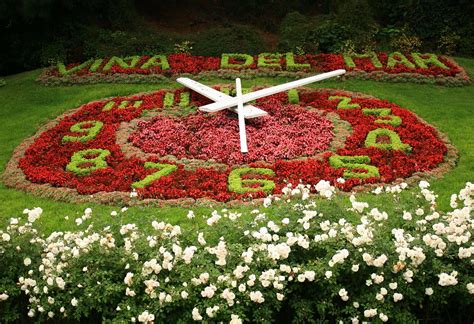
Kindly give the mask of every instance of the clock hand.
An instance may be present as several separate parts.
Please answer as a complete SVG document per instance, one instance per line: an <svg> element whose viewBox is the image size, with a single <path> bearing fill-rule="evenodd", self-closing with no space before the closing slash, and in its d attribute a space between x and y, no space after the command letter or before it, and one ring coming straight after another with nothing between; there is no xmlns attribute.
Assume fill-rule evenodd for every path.
<svg viewBox="0 0 474 324"><path fill-rule="evenodd" d="M196 81L188 78L181 77L176 79L177 82L184 85L189 88L202 95L214 101L218 101L230 98L231 97L217 90Z"/></svg>
<svg viewBox="0 0 474 324"><path fill-rule="evenodd" d="M208 98L217 102L232 98L234 98L221 92L189 78L178 78L176 81L181 84ZM268 113L254 106L250 105L245 105L243 111L245 119L254 118L263 116L268 115ZM237 108L228 108L231 110L237 113Z"/></svg>
<svg viewBox="0 0 474 324"><path fill-rule="evenodd" d="M329 72L290 82L264 89L259 90L243 95L242 99L244 103L285 91L308 84L344 74L346 70L341 69ZM232 107L237 105L237 100L234 96L223 101L217 102L199 107L200 110L208 112L213 112Z"/></svg>
<svg viewBox="0 0 474 324"><path fill-rule="evenodd" d="M236 91L237 107L239 126L239 131L241 150L242 153L246 153L248 152L247 141L245 125L245 119L243 114L244 110L242 98L242 95L241 82L240 78L236 78Z"/></svg>

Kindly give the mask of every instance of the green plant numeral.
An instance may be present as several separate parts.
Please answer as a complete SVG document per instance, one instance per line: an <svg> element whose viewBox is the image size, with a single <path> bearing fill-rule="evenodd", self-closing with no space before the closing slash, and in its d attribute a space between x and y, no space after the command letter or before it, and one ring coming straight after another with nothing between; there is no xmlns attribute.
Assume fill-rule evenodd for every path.
<svg viewBox="0 0 474 324"><path fill-rule="evenodd" d="M327 99L332 100L340 100L337 106L337 109L353 109L360 108L360 105L355 103L351 103L352 99L353 98L342 96L331 96Z"/></svg>
<svg viewBox="0 0 474 324"><path fill-rule="evenodd" d="M74 153L69 164L66 167L66 171L72 172L80 176L88 175L92 172L97 170L106 168L108 165L106 161L106 157L110 155L110 151L103 149L86 149Z"/></svg>
<svg viewBox="0 0 474 324"><path fill-rule="evenodd" d="M132 187L137 189L147 187L153 182L159 179L164 176L168 175L173 172L177 169L177 165L149 162L145 162L144 166L146 170L147 169L158 169L158 171L147 176L142 180L134 183L133 182Z"/></svg>
<svg viewBox="0 0 474 324"><path fill-rule="evenodd" d="M132 101L128 100L124 100L119 102L111 101L107 102L103 107L102 111L109 111L116 107L118 109L138 108L140 107L143 102L142 100L138 100Z"/></svg>
<svg viewBox="0 0 474 324"><path fill-rule="evenodd" d="M273 176L275 174L273 170L265 168L252 168L246 167L244 168L238 168L231 171L228 178L228 188L230 192L234 192L239 194L243 194L249 192L257 192L262 191L267 192L271 191L275 188L275 184L273 181L265 179L242 179L242 176L248 174L253 174ZM244 187L244 185L253 185L258 183L259 187Z"/></svg>
<svg viewBox="0 0 474 324"><path fill-rule="evenodd" d="M231 95L231 88L226 86L222 86L219 90L221 92L227 95Z"/></svg>
<svg viewBox="0 0 474 324"><path fill-rule="evenodd" d="M343 178L356 178L363 179L373 177L379 177L380 175L377 167L367 164L371 162L370 157L366 156L344 156L334 155L329 158L329 162L331 166L336 169L346 168L343 173ZM367 172L362 172L352 171L356 169L361 169Z"/></svg>
<svg viewBox="0 0 474 324"><path fill-rule="evenodd" d="M402 142L398 134L390 129L383 128L379 128L369 132L366 138L365 143L365 147L373 147L388 150L402 150L407 152L411 151L411 146ZM377 142L379 136L387 136L389 140L389 143L381 143Z"/></svg>
<svg viewBox="0 0 474 324"><path fill-rule="evenodd" d="M166 92L163 98L163 107L166 108L170 108L174 106L175 98L175 94L171 92ZM190 93L188 92L181 92L179 100L179 104L178 102L179 107L184 108L189 107L190 103Z"/></svg>
<svg viewBox="0 0 474 324"><path fill-rule="evenodd" d="M188 107L190 104L190 93L188 92L182 92L180 95L180 99L179 106L182 108Z"/></svg>
<svg viewBox="0 0 474 324"><path fill-rule="evenodd" d="M291 104L299 104L299 95L297 89L292 89L288 91L288 102Z"/></svg>
<svg viewBox="0 0 474 324"><path fill-rule="evenodd" d="M378 108L372 109L364 108L362 110L365 116L366 115L374 115L382 117L387 117L387 119L377 119L376 118L375 123L392 125L396 127L397 126L401 125L402 121L402 120L399 116L393 115L391 113L391 109L389 108Z"/></svg>
<svg viewBox="0 0 474 324"><path fill-rule="evenodd" d="M70 129L71 132L80 133L85 133L81 136L77 136L65 135L62 139L62 143L73 142L81 142L83 143L93 139L98 135L103 126L103 122L91 120L93 121L85 121L74 124Z"/></svg>
<svg viewBox="0 0 474 324"><path fill-rule="evenodd" d="M236 95L236 89L225 86L224 86L220 88L219 91L227 95L234 96ZM246 94L251 92L252 90L252 88L243 87L241 90L242 90L242 94ZM250 103L255 103L255 101L250 101L252 102L247 102Z"/></svg>
<svg viewBox="0 0 474 324"><path fill-rule="evenodd" d="M163 98L163 107L165 108L169 108L173 106L174 102L174 93L168 92L166 92L164 97Z"/></svg>

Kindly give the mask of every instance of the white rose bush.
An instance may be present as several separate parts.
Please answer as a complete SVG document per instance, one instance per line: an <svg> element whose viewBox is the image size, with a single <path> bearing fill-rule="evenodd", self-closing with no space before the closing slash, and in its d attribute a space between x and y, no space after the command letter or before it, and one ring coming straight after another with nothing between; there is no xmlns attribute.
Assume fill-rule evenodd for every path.
<svg viewBox="0 0 474 324"><path fill-rule="evenodd" d="M408 187L404 184L393 187L376 188L373 195L388 192L397 203L392 212L384 211L382 206L372 206L355 195L340 194L326 182L318 183L318 198L305 194L304 185L285 190L283 195L267 197L258 208L247 213L223 209L206 216L190 211L187 218L195 224L185 228L157 220L150 221L150 226L140 228L135 224L120 224L120 211L108 227L95 228L93 210L87 209L74 231L58 232L45 235L36 230L35 221L41 217L41 208L25 209L24 214L10 220L9 225L0 230L0 322L23 320L45 321L61 319L87 321L159 323L190 322L194 321L235 323L252 322L309 322L318 320L343 323L386 322L404 323L423 320L472 322L474 302L474 221L472 214L474 203L474 185L470 182L458 193L452 196L450 212L437 209L435 194L429 190L429 183L421 181L418 190L411 190L412 196L403 195Z"/></svg>

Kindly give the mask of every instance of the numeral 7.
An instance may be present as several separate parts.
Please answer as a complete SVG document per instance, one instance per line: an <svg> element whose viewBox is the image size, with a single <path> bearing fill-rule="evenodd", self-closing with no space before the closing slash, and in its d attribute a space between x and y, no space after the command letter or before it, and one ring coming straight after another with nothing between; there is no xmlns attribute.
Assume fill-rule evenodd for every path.
<svg viewBox="0 0 474 324"><path fill-rule="evenodd" d="M153 182L159 179L163 176L169 175L171 173L177 169L177 165L149 162L145 162L144 166L146 170L147 169L158 169L158 171L147 176L142 180L134 183L133 182L132 187L138 189L143 188L148 186Z"/></svg>

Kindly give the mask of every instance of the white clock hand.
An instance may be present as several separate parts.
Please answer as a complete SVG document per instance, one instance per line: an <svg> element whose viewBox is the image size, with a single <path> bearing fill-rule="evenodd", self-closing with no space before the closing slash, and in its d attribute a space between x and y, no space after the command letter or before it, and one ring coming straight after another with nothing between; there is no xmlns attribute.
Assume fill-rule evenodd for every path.
<svg viewBox="0 0 474 324"><path fill-rule="evenodd" d="M178 78L176 81L181 84L212 100L219 102L227 99L234 98L221 92L189 78ZM251 105L245 105L243 111L244 117L248 119L253 118L269 115L264 111ZM237 109L233 108L228 108L231 110L237 113Z"/></svg>
<svg viewBox="0 0 474 324"><path fill-rule="evenodd" d="M247 141L245 125L244 110L242 98L242 95L241 82L240 78L236 78L236 91L237 107L239 126L240 143L241 147L241 151L242 153L246 153L248 152Z"/></svg>
<svg viewBox="0 0 474 324"><path fill-rule="evenodd" d="M290 82L283 84L249 93L242 96L242 99L244 103L285 91L308 84L344 74L347 70L341 69L329 72ZM199 107L200 110L207 112L213 112L236 106L237 104L237 100L234 96L223 101L217 102Z"/></svg>

